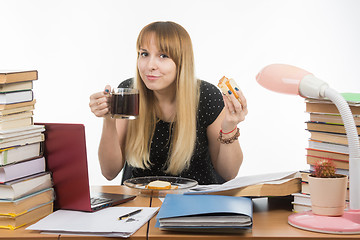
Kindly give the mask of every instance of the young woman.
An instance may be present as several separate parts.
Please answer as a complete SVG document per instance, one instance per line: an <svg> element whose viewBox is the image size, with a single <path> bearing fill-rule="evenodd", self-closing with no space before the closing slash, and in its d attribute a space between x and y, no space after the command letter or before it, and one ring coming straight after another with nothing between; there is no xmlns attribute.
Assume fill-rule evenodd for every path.
<svg viewBox="0 0 360 240"><path fill-rule="evenodd" d="M190 36L184 28L173 22L154 22L144 27L138 37L136 46L138 54L136 78L123 81L118 87L133 87L139 89L140 99L140 110L139 117L135 120L113 119L109 116L108 95L111 86L105 86L105 91L91 94L89 104L92 112L98 117L103 117L103 129L98 152L102 173L108 180L115 178L124 166L125 162L132 167L132 177L149 176L178 176L195 179L201 184L221 183L236 177L243 159L243 154L238 140L239 130L236 126L244 120L247 113L246 100L241 91L236 89L242 104L231 93L229 98L225 96L212 84L195 78L193 50Z"/></svg>

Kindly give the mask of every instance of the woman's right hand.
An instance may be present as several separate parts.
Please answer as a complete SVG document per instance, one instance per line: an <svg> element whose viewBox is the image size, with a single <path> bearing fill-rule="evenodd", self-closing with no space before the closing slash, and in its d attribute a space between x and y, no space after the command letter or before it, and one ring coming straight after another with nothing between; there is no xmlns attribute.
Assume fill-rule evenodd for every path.
<svg viewBox="0 0 360 240"><path fill-rule="evenodd" d="M89 106L91 110L92 114L93 112L95 116L100 117L105 117L108 115L109 111L109 99L110 95L111 87L110 85L106 85L104 91L95 93L90 96L90 101Z"/></svg>

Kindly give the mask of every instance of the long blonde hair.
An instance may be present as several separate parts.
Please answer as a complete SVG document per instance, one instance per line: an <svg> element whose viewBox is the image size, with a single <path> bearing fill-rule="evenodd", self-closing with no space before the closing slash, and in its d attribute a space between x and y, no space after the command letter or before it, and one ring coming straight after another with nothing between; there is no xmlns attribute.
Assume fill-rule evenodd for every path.
<svg viewBox="0 0 360 240"><path fill-rule="evenodd" d="M173 136L170 143L169 154L165 171L176 176L189 166L196 144L196 120L199 97L199 81L195 78L193 50L190 37L186 30L181 26L173 22L154 22L144 27L139 34L137 41L137 51L146 44L152 34L155 36L155 41L159 50L169 56L176 63L176 115L173 123L169 127L175 127L173 131L168 130ZM151 141L153 137L157 120L156 112L157 102L152 90L147 89L140 76L138 68L134 84L139 89L140 97L140 110L138 119L129 121L126 139L125 155L128 163L132 166L144 169L150 167L151 163L149 158L150 154Z"/></svg>

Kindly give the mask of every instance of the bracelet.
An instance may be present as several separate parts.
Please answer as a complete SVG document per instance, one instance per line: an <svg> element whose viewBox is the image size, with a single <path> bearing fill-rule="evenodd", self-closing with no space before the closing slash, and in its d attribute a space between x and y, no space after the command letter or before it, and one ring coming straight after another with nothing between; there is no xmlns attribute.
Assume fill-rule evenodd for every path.
<svg viewBox="0 0 360 240"><path fill-rule="evenodd" d="M221 130L219 131L223 134L229 134L233 132L238 128L236 126L232 131L225 133Z"/></svg>
<svg viewBox="0 0 360 240"><path fill-rule="evenodd" d="M220 143L225 144L230 144L234 142L236 140L237 140L240 135L239 128L236 128L237 130L235 134L235 135L230 138L225 139L223 138L223 134L221 130L219 133L219 137L217 139Z"/></svg>

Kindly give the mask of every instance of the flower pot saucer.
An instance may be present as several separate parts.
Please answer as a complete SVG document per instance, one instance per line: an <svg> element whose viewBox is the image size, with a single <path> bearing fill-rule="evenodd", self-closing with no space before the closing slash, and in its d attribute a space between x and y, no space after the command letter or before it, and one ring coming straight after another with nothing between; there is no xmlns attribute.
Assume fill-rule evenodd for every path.
<svg viewBox="0 0 360 240"><path fill-rule="evenodd" d="M292 214L288 217L288 223L293 226L301 229L311 231L324 233L341 234L360 234L360 210L346 210L342 216L325 216L313 214L312 211L308 211L300 213L296 213Z"/></svg>

